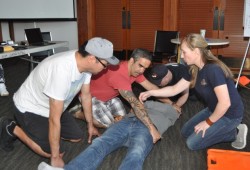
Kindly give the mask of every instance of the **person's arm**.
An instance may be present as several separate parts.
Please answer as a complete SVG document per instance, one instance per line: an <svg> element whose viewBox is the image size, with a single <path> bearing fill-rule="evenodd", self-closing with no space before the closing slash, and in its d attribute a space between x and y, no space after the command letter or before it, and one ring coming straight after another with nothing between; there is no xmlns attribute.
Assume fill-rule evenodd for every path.
<svg viewBox="0 0 250 170"><path fill-rule="evenodd" d="M146 79L142 82L140 83L139 84L147 90L154 90L159 89L159 87L155 85ZM159 97L156 99L164 103L168 104L172 104L172 102L169 98L165 97Z"/></svg>
<svg viewBox="0 0 250 170"><path fill-rule="evenodd" d="M183 105L183 103L184 105L187 100L189 95L189 89L184 90L181 94L181 95L175 103L175 105L179 106L177 107L182 107Z"/></svg>
<svg viewBox="0 0 250 170"><path fill-rule="evenodd" d="M218 102L214 111L209 118L209 121L211 121L211 123L215 123L217 121L226 113L229 108L231 104L231 103L227 86L225 83L224 85L216 86L214 89L216 95L218 100ZM205 135L205 131L210 127L209 123L205 120L199 123L199 124L195 126L195 132L198 133L201 131L202 131L203 135L202 133L203 138Z"/></svg>
<svg viewBox="0 0 250 170"><path fill-rule="evenodd" d="M221 118L227 111L231 105L230 97L229 94L228 89L226 83L225 85L221 85L214 88L214 90L218 100L218 102L215 109L213 113L209 118L212 122L215 122Z"/></svg>
<svg viewBox="0 0 250 170"><path fill-rule="evenodd" d="M189 94L189 89L184 90L181 94L182 94L178 99L176 102L172 102L171 104L176 110L180 115L182 113L182 109L181 108L183 104L187 101Z"/></svg>
<svg viewBox="0 0 250 170"><path fill-rule="evenodd" d="M61 156L60 155L60 137L61 125L60 120L63 110L64 101L60 101L52 98L50 98L49 103L50 107L49 122L49 140L51 151L51 165L55 167L62 167L64 166L64 162Z"/></svg>
<svg viewBox="0 0 250 170"><path fill-rule="evenodd" d="M120 95L129 102L133 110L135 115L142 121L149 130L152 136L154 144L155 143L161 138L161 136L159 132L158 132L148 115L144 107L136 97L132 91L124 90L119 90Z"/></svg>
<svg viewBox="0 0 250 170"><path fill-rule="evenodd" d="M180 93L186 89L188 89L190 85L190 82L185 80L186 79L181 79L179 82L172 86L163 87L163 88L155 90L151 90L144 92L141 93L139 97L139 99L141 102L145 101L148 97L152 96L159 97L169 97L174 96Z"/></svg>
<svg viewBox="0 0 250 170"><path fill-rule="evenodd" d="M139 83L139 84L145 88L147 90L151 90L158 89L160 88L146 79L145 80Z"/></svg>
<svg viewBox="0 0 250 170"><path fill-rule="evenodd" d="M81 102L84 112L84 116L85 114L86 121L88 125L88 131L89 135L88 139L88 143L91 143L92 136L95 135L100 136L99 132L98 131L94 126L93 124L92 107L92 96L90 92L90 85L88 84L83 84L82 88L81 89Z"/></svg>

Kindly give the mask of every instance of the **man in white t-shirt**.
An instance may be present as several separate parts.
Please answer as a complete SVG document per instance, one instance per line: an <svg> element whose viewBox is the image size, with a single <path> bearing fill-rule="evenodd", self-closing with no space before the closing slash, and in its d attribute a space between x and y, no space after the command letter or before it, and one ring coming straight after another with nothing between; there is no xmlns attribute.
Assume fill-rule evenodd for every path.
<svg viewBox="0 0 250 170"><path fill-rule="evenodd" d="M13 149L13 140L17 137L35 152L40 155L46 157L50 157L51 161L51 165L58 167L63 167L64 163L62 158L64 150L60 146L60 138L74 142L80 141L83 137L83 133L74 118L65 110L79 91L84 94L81 99L83 108L85 109L85 115L88 125L88 134L89 132L88 142L90 143L93 135L99 135L97 129L93 126L92 113L92 106L90 90L90 82L91 76L98 73L107 67L107 63L114 65L118 64L119 60L113 56L113 45L109 40L97 37L89 40L80 47L78 51L74 50L56 54L43 60L31 73L13 97L14 102L16 109L15 114L16 122L3 116L0 120L0 144L3 149L7 151Z"/></svg>

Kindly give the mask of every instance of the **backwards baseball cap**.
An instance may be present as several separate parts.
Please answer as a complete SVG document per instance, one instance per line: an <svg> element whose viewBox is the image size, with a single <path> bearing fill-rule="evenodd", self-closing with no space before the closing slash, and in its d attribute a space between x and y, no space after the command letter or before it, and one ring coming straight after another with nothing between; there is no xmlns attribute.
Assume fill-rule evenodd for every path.
<svg viewBox="0 0 250 170"><path fill-rule="evenodd" d="M109 64L113 65L117 65L119 62L119 60L114 56L113 55L113 44L109 41L107 39L99 38L101 37L96 37L91 39L89 39L87 44L85 48L85 51L101 59L106 60Z"/></svg>
<svg viewBox="0 0 250 170"><path fill-rule="evenodd" d="M158 64L154 66L151 70L147 76L148 80L154 84L158 86L161 84L162 79L166 76L168 72L168 68L164 65L162 64Z"/></svg>

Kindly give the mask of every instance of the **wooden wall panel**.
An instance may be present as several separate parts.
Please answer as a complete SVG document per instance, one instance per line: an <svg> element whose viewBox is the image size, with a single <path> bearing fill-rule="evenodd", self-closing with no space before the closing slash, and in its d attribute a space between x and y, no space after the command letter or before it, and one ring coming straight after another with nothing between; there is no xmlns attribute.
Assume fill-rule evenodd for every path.
<svg viewBox="0 0 250 170"><path fill-rule="evenodd" d="M178 6L179 4L177 0L164 0L163 9L163 30L176 31L178 30Z"/></svg>
<svg viewBox="0 0 250 170"><path fill-rule="evenodd" d="M79 46L83 44L85 41L89 39L88 34L89 30L88 29L87 17L88 19L87 8L87 3L88 5L87 1L77 0L77 18L78 34L78 44Z"/></svg>
<svg viewBox="0 0 250 170"><path fill-rule="evenodd" d="M243 36L244 32L243 27L243 17L244 1L242 0L227 0L226 2L225 19L225 23L224 38L228 38L230 42L229 46L224 52L223 56L230 57L243 57L247 46L248 40L248 38L244 38ZM250 55L249 53L248 56Z"/></svg>
<svg viewBox="0 0 250 170"><path fill-rule="evenodd" d="M100 36L105 38L113 42L115 50L119 51L123 50L123 40L122 19L122 9L123 11L122 1L116 0L109 0L107 4L107 0L95 0L95 16L96 14L95 23L96 28L95 32L95 36Z"/></svg>
<svg viewBox="0 0 250 170"><path fill-rule="evenodd" d="M131 14L131 20L130 39L130 43L129 45L130 49L139 48L137 47L144 48L145 48L151 51L153 51L155 32L157 30L162 30L163 28L163 1L161 0L146 0L148 1L142 0L131 0L129 9Z"/></svg>
<svg viewBox="0 0 250 170"><path fill-rule="evenodd" d="M187 0L179 0L179 5L178 16L179 14L178 23L178 28L180 32L180 37L183 37L190 33L200 33L200 29L206 29L206 37L212 37L213 21L213 2L210 0L191 0L193 1Z"/></svg>
<svg viewBox="0 0 250 170"><path fill-rule="evenodd" d="M78 24L79 40L90 38L94 36L99 36L104 37L108 39L113 42L115 51L119 51L128 50L132 50L139 47L149 49L147 50L153 51L154 38L156 30L177 30L177 13L178 1L174 0L135 0L90 0L84 1L78 0ZM130 11L131 19L131 29L122 29L122 11Z"/></svg>
<svg viewBox="0 0 250 170"><path fill-rule="evenodd" d="M180 38L190 33L199 33L199 30L203 28L207 30L206 37L221 38L228 38L230 41L230 46L219 50L223 55L232 57L243 56L248 41L243 39L242 19L243 11L243 0L195 0L192 1L188 0L146 0L119 0L93 0L82 1L78 0L82 5L79 10L78 18L79 22L79 40L88 38L92 36L102 36L112 41L114 45L115 50L120 51L128 49L128 50L140 47L149 49L151 52L153 49L154 37L154 33L156 29L171 30L175 28L180 31ZM225 20L224 30L217 31L213 29L213 14L215 6L224 10ZM130 11L131 17L131 30L122 29L122 10ZM94 2L94 6L89 5L91 1ZM171 20L173 20L173 27L171 27ZM176 26L174 20L177 22L177 29ZM173 14L177 14L174 17Z"/></svg>

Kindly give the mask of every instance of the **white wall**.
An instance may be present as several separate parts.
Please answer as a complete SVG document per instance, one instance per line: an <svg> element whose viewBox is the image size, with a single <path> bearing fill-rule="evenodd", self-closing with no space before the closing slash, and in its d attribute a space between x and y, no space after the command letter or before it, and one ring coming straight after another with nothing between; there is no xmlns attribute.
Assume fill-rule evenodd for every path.
<svg viewBox="0 0 250 170"><path fill-rule="evenodd" d="M59 48L54 50L57 52L64 51L70 49L68 50L78 49L78 37L77 22L75 21L65 21L63 22L22 22L14 22L14 29L15 41L23 41L24 39L24 29L28 28L32 28L36 27L41 29L42 32L46 31L50 31L52 33L52 37L54 41L68 41L69 43L69 48ZM2 22L1 25L2 27L3 41L10 40L9 30L8 23L6 22Z"/></svg>
<svg viewBox="0 0 250 170"><path fill-rule="evenodd" d="M71 19L75 18L75 9L74 7L75 1L71 0L0 0L0 19L52 19L56 19L54 18L63 19Z"/></svg>

